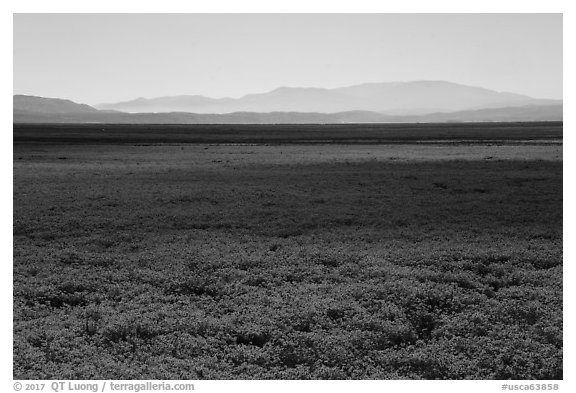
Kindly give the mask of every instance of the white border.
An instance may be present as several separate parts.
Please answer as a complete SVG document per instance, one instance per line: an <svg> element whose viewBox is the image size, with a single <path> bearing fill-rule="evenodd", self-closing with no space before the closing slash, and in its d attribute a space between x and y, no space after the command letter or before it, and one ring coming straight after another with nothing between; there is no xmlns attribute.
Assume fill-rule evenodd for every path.
<svg viewBox="0 0 576 393"><path fill-rule="evenodd" d="M264 13L268 12L333 13L444 13L564 13L564 68L567 72L564 81L564 97L565 103L564 120L566 132L564 139L564 248L564 282L570 284L574 274L573 260L576 238L570 228L575 219L573 174L576 167L571 155L574 145L571 91L567 86L573 86L574 78L570 71L575 69L572 37L576 37L575 27L576 23L570 0L528 0L520 1L492 0L477 1L447 0L434 0L373 1L365 0L344 1L296 0L279 2L270 0L214 0L208 1L164 0L160 2L105 0L90 3L71 0L34 0L18 1L12 0L2 4L3 10L1 22L3 49L2 74L5 90L13 84L13 63L8 61L8 50L12 58L13 13L54 13L59 12L100 13L134 13L138 12L167 13L213 13ZM12 369L12 186L12 125L11 96L14 89L10 89L10 96L7 91L2 97L3 128L0 133L2 140L2 163L1 170L3 185L1 240L2 259L0 274L2 278L0 305L4 322L1 326L3 350L0 358L1 386L5 392L13 392ZM318 389L341 392L359 388L366 392L403 391L408 390L448 392L490 392L501 391L502 382L496 381L318 381L314 382L286 381L253 382L247 381L195 381L197 391L217 391L268 392L273 389L283 391L305 390L309 391ZM564 292L564 381L559 381L562 391L576 391L575 377L571 370L575 370L573 333L575 330L573 300L575 293L572 285L564 285Z"/></svg>
<svg viewBox="0 0 576 393"><path fill-rule="evenodd" d="M280 1L258 0L206 0L202 1L178 0L165 0L161 2L140 1L104 0L96 2L83 2L72 0L54 0L49 2L40 0L11 0L11 12L32 12L43 13L76 12L90 13L99 12L119 12L168 13L172 12L181 13L185 12L200 13L264 13L268 12L279 13L295 12L300 13L372 13L376 12L391 13L459 13L560 13L565 12L569 2L565 0L495 0L473 1L451 0L415 0L393 1L361 0L348 1L340 0L325 1L321 0L284 0Z"/></svg>

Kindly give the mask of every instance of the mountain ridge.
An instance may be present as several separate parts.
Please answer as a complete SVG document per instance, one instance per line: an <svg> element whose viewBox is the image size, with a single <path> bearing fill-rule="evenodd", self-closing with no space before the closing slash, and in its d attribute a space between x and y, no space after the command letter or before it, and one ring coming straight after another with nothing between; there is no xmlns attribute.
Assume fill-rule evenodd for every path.
<svg viewBox="0 0 576 393"><path fill-rule="evenodd" d="M209 114L182 112L158 113L138 113L134 114L111 110L98 110L87 105L74 103L73 101L33 96L15 95L13 99L13 123L98 123L141 124L145 123L156 124L292 124L313 123L324 124L347 123L393 123L442 122L535 121L557 121L563 118L563 104L543 105L530 105L511 107L503 107L450 112L439 112L420 115L391 115L370 111L345 111L334 113L304 112L272 112L264 113L239 111L225 114Z"/></svg>
<svg viewBox="0 0 576 393"><path fill-rule="evenodd" d="M368 83L330 89L314 87L280 87L264 93L251 93L238 98L213 98L200 95L186 95L145 98L120 102L94 105L96 108L118 110L131 113L152 112L164 113L171 112L213 113L254 112L266 113L273 112L309 112L332 113L361 110L397 115L411 114L418 115L439 112L449 112L500 107L524 106L530 104L557 104L561 100L538 99L516 93L500 92L480 87L468 86L445 81L425 81Z"/></svg>

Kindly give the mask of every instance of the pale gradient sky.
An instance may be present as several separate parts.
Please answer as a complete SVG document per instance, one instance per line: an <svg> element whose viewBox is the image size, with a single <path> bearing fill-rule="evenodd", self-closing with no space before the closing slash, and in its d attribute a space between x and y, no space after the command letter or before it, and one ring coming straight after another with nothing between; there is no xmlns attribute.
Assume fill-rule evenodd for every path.
<svg viewBox="0 0 576 393"><path fill-rule="evenodd" d="M562 14L15 14L14 19L14 93L64 98L90 104L169 95L197 94L215 97L233 96L269 91L281 86L333 88L369 82L425 80L442 80L524 94L539 98L562 98Z"/></svg>

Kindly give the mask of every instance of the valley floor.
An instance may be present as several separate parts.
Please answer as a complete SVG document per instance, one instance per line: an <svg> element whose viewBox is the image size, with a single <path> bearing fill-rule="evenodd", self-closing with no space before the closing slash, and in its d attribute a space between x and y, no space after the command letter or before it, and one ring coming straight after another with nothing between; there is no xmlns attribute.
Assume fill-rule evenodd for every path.
<svg viewBox="0 0 576 393"><path fill-rule="evenodd" d="M562 379L562 142L529 143L349 145L212 145L208 144L138 145L14 143L14 379Z"/></svg>

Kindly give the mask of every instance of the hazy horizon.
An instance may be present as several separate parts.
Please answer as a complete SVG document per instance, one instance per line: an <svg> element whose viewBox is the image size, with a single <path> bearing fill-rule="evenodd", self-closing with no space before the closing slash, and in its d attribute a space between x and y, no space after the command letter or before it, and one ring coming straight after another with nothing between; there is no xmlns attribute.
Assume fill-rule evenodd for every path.
<svg viewBox="0 0 576 393"><path fill-rule="evenodd" d="M428 82L443 82L456 84L460 84L449 80L409 80L405 81L393 81L371 82L361 83L354 85L336 86L328 88L321 86L279 86L263 91L251 91L234 96L212 96L192 93L186 94L173 94L161 96L136 96L117 102L131 101L139 99L152 99L183 96L203 96L208 98L221 99L228 99L226 98L237 99L256 94L264 94L281 88L306 89L327 89L327 90L351 87L362 85L392 83L405 83ZM14 92L14 95L18 95L35 96L44 98L65 99L70 99L66 97L49 96L38 94L30 94ZM88 103L77 101L80 104L96 105L108 103L106 102ZM515 92L490 89L501 93L505 93L522 94ZM461 85L470 87L486 89L484 86ZM528 97L538 99L543 98L526 95ZM562 97L558 98L544 98L545 99L555 99L562 100Z"/></svg>
<svg viewBox="0 0 576 393"><path fill-rule="evenodd" d="M266 92L281 87L315 87L328 89L368 83L438 80L541 98L562 99L562 14L14 14L14 93L67 99L92 105L143 98L184 95L201 95L215 98L234 97Z"/></svg>

